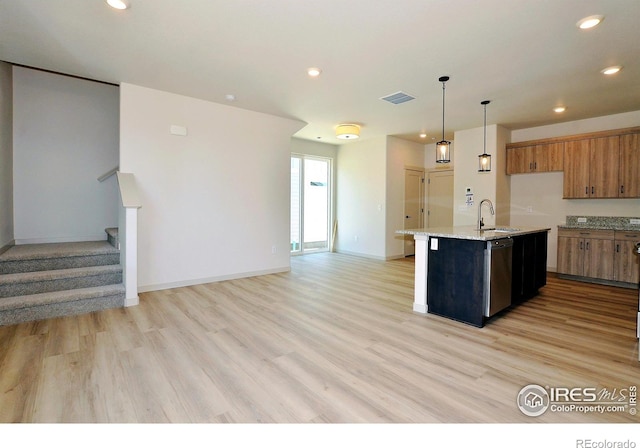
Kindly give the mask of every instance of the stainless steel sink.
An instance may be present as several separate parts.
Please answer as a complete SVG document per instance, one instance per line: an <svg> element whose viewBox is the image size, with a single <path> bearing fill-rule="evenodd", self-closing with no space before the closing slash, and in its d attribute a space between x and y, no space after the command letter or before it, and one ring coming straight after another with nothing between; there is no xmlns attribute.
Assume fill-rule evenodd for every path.
<svg viewBox="0 0 640 448"><path fill-rule="evenodd" d="M518 232L522 230L518 228L501 227L493 229L496 232L504 232L502 233Z"/></svg>
<svg viewBox="0 0 640 448"><path fill-rule="evenodd" d="M495 228L484 228L480 231L491 231L499 233L507 233L518 232L522 230L518 228L502 227L497 227Z"/></svg>

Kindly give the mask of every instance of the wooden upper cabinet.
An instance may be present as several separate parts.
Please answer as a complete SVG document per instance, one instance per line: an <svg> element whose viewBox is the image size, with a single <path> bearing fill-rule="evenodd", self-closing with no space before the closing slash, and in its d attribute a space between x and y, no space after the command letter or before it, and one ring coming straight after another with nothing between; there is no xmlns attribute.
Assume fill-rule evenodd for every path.
<svg viewBox="0 0 640 448"><path fill-rule="evenodd" d="M565 142L564 155L564 169L563 198L618 198L619 187L618 175L620 159L620 136L615 136Z"/></svg>
<svg viewBox="0 0 640 448"><path fill-rule="evenodd" d="M590 189L589 193L591 198L614 198L618 197L618 190L619 186L618 182L619 160L619 144L620 140L619 136L590 139Z"/></svg>
<svg viewBox="0 0 640 448"><path fill-rule="evenodd" d="M534 166L536 172L562 171L564 167L563 161L564 159L564 143L562 142L555 143L537 144L535 147L535 161Z"/></svg>
<svg viewBox="0 0 640 448"><path fill-rule="evenodd" d="M590 198L590 178L589 174L590 154L590 143L588 139L580 140L565 142L564 147L564 169L563 192L563 198Z"/></svg>
<svg viewBox="0 0 640 448"><path fill-rule="evenodd" d="M555 171L563 171L563 152L564 142L558 143L547 143L509 148L507 150L507 174L516 174Z"/></svg>
<svg viewBox="0 0 640 448"><path fill-rule="evenodd" d="M640 197L640 134L627 134L620 137L619 181L619 185L618 196L625 198L636 198Z"/></svg>
<svg viewBox="0 0 640 448"><path fill-rule="evenodd" d="M514 174L559 171L563 171L563 199L586 198L640 198L640 127L621 129L595 132L584 134L512 143L506 144L506 170L508 175Z"/></svg>

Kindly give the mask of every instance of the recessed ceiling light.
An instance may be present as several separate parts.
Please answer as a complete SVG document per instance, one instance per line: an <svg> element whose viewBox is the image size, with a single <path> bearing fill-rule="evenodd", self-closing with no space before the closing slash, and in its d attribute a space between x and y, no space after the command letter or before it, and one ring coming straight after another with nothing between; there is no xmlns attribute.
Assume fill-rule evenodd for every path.
<svg viewBox="0 0 640 448"><path fill-rule="evenodd" d="M321 69L314 67L312 67L308 69L307 72L310 77L318 77L321 73L322 72Z"/></svg>
<svg viewBox="0 0 640 448"><path fill-rule="evenodd" d="M606 75L612 75L617 73L623 68L620 66L612 66L604 69L600 72Z"/></svg>
<svg viewBox="0 0 640 448"><path fill-rule="evenodd" d="M581 29L589 29L594 27L598 25L604 20L604 16L600 15L593 15L584 18L577 22L576 25L577 26Z"/></svg>
<svg viewBox="0 0 640 448"><path fill-rule="evenodd" d="M422 133L418 135L420 136L419 137L423 139L427 137L427 134L426 133Z"/></svg>
<svg viewBox="0 0 640 448"><path fill-rule="evenodd" d="M107 4L112 7L116 9L122 10L127 9L130 5L128 0L106 0Z"/></svg>
<svg viewBox="0 0 640 448"><path fill-rule="evenodd" d="M566 111L566 107L562 106L558 106L553 109L553 111L557 113L561 113L565 111Z"/></svg>
<svg viewBox="0 0 640 448"><path fill-rule="evenodd" d="M236 100L236 99L235 95L231 94L226 94L225 97L226 100L230 102L232 102Z"/></svg>

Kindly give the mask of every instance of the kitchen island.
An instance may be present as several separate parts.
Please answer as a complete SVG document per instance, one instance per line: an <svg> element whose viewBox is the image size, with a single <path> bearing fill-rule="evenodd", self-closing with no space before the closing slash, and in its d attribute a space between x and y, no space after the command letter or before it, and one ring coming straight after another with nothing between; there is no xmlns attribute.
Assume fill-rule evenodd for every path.
<svg viewBox="0 0 640 448"><path fill-rule="evenodd" d="M415 244L414 312L436 314L476 326L481 327L496 313L537 295L539 289L546 284L547 234L550 228L528 227L486 229L479 231L473 226L448 227L401 230L396 233L414 236Z"/></svg>

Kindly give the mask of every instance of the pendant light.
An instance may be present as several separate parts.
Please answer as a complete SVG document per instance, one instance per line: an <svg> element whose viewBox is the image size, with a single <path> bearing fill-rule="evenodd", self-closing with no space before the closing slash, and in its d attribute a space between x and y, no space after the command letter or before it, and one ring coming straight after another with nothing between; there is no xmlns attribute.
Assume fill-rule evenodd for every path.
<svg viewBox="0 0 640 448"><path fill-rule="evenodd" d="M443 97L442 116L443 116L442 123L442 140L436 144L436 163L450 163L450 142L445 140L444 126L445 108L445 83L449 80L449 76L443 76L438 79L444 85L442 86L443 92L442 99Z"/></svg>
<svg viewBox="0 0 640 448"><path fill-rule="evenodd" d="M490 102L489 100L485 100L480 103L484 106L484 145L483 154L479 155L479 163L478 172L491 172L491 155L486 153L486 107Z"/></svg>

